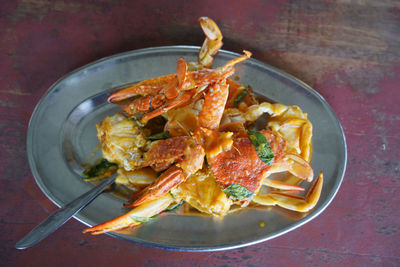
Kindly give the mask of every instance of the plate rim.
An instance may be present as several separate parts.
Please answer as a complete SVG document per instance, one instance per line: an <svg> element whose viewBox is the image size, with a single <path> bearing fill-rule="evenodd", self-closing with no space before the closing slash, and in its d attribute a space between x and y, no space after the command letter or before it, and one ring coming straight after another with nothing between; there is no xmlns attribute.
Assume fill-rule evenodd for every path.
<svg viewBox="0 0 400 267"><path fill-rule="evenodd" d="M340 148L343 155L343 162L342 169L337 173L339 178L334 185L334 189L330 191L325 202L320 207L301 219L271 235L256 239L252 241L228 245L204 246L197 246L183 247L171 245L160 245L155 242L150 241L146 242L124 238L124 234L109 233L105 233L110 236L126 241L148 247L158 248L176 251L201 252L219 251L244 247L264 242L271 239L278 237L298 228L314 219L324 211L331 203L335 197L343 181L347 165L347 143L343 128L336 114L332 108L322 95L321 95L309 85L296 77L284 71L254 58L247 59L247 61L267 69L273 73L302 87L320 100L332 115L337 126L340 131L344 146ZM62 82L66 79L81 71L110 60L114 60L125 57L154 52L165 52L165 50L182 50L182 52L188 51L199 50L200 46L188 45L173 45L171 46L158 46L139 49L126 51L101 58L84 65L69 72L63 75L50 86L42 96L36 105L29 120L28 126L26 143L28 160L29 166L36 183L48 199L58 207L67 204L62 202L53 195L44 184L42 179L35 165L32 146L33 142L33 128L32 126L37 119L37 114L40 107L44 101L57 87ZM219 49L219 53L234 56L238 56L242 54L222 49ZM91 226L77 213L74 218L85 225Z"/></svg>

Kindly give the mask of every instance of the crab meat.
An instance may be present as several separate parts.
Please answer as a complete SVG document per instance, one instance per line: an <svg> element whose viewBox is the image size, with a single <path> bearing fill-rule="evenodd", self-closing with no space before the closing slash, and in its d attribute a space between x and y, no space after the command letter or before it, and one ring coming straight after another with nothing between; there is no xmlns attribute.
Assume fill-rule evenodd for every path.
<svg viewBox="0 0 400 267"><path fill-rule="evenodd" d="M207 160L217 180L221 185L224 188L234 184L242 186L254 193L258 191L261 185L263 179L270 166L261 161L259 156L248 136L235 136L232 138L233 142L230 149L226 151L222 150L217 155L213 154L207 153ZM270 141L271 148L276 156L276 159L279 160L283 147L279 142L277 138L272 139L273 133L265 132L266 138Z"/></svg>
<svg viewBox="0 0 400 267"><path fill-rule="evenodd" d="M218 183L215 180L215 178L212 172L208 167L204 167L203 169L190 176L186 181L171 191L173 195L185 201L195 208L200 211L211 215L222 216L227 214L231 206L232 202L222 190Z"/></svg>
<svg viewBox="0 0 400 267"><path fill-rule="evenodd" d="M131 120L120 114L115 114L115 116L107 117L100 123L96 125L98 138L100 142L103 156L108 161L116 163L128 171L138 169L142 162L144 151L148 149L150 143L147 139L144 131L135 121Z"/></svg>

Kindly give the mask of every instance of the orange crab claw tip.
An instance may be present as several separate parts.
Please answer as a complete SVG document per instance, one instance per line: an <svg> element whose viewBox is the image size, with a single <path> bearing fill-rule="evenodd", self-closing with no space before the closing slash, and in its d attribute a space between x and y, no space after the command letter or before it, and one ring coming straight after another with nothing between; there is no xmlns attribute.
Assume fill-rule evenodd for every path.
<svg viewBox="0 0 400 267"><path fill-rule="evenodd" d="M125 89L124 89L117 92L113 93L109 96L107 100L112 103L114 103L125 99L130 97L130 95L131 95L129 91Z"/></svg>
<svg viewBox="0 0 400 267"><path fill-rule="evenodd" d="M114 102L116 97L115 98L114 94L113 94L109 96L107 100L109 102Z"/></svg>
<svg viewBox="0 0 400 267"><path fill-rule="evenodd" d="M110 102L117 102L125 99L130 97L134 95L134 86L130 85L131 86L123 86L116 89L110 94L107 100Z"/></svg>
<svg viewBox="0 0 400 267"><path fill-rule="evenodd" d="M252 54L250 51L244 50L243 49L243 53L249 58L253 55Z"/></svg>
<svg viewBox="0 0 400 267"><path fill-rule="evenodd" d="M185 83L187 70L187 64L184 58L182 57L180 57L177 61L177 72L178 86L176 89L176 95L172 96L175 97L176 97L178 93L182 88L183 84Z"/></svg>

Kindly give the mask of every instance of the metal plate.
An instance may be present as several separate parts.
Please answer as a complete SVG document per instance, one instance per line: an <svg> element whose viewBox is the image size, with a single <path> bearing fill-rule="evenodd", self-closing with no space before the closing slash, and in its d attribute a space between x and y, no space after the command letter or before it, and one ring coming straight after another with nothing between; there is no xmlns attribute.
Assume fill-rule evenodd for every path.
<svg viewBox="0 0 400 267"><path fill-rule="evenodd" d="M84 183L80 177L82 170L81 164L86 162L98 144L95 125L107 115L115 113L119 108L106 102L107 95L113 88L125 84L175 72L178 57L183 56L188 61L196 61L199 47L189 46L170 46L144 49L123 53L99 60L74 71L57 81L41 99L32 116L28 130L27 149L30 166L37 183L43 192L58 206L62 206L93 187L90 183ZM237 65L234 76L240 77L240 82L246 85L251 85L255 92L277 102L287 105L298 105L308 114L313 126L313 160L312 165L315 173L324 172L325 179L320 199L317 205L311 212L304 214L284 210L280 208L258 209L245 209L218 219L206 216L163 214L153 222L145 224L126 234L111 234L112 236L148 246L189 251L210 251L237 248L265 241L288 232L304 224L317 216L329 205L338 190L344 175L347 156L345 138L340 123L331 108L319 94L298 80L253 58ZM122 206L123 200L107 193L100 196L74 218L91 227L127 212ZM213 66L220 66L239 54L221 50L216 59ZM265 227L259 227L259 221L265 222Z"/></svg>

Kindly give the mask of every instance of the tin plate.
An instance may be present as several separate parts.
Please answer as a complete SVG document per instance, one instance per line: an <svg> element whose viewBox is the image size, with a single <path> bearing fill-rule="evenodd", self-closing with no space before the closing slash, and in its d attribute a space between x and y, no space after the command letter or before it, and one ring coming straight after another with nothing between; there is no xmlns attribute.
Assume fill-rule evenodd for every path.
<svg viewBox="0 0 400 267"><path fill-rule="evenodd" d="M182 56L188 61L196 61L199 47L191 46L169 46L143 49L128 52L101 59L76 70L63 77L50 88L38 104L31 118L27 139L27 150L30 166L37 183L43 192L58 206L62 206L89 190L93 186L81 180L82 164L86 162L98 144L95 125L101 121L105 116L113 114L120 109L106 101L109 92L114 88L126 84L175 72L177 59ZM258 209L245 209L228 215L221 219L205 216L162 214L157 220L143 225L127 233L110 233L111 236L148 246L187 251L212 251L236 248L258 243L274 238L295 229L316 217L329 205L340 187L345 171L347 155L345 137L339 121L329 105L318 93L300 81L272 67L254 59L248 59L243 63L237 64L234 76L240 77L240 82L246 85L251 85L255 92L272 100L287 105L298 105L307 113L313 125L313 158L312 165L315 174L324 171L324 184L320 199L317 205L311 212L303 214L284 210L280 208ZM127 212L122 206L123 200L109 193L105 193L76 215L76 219L89 226L95 225L111 219ZM221 50L214 62L214 66L220 66L239 54ZM265 227L258 226L260 221L265 222Z"/></svg>

